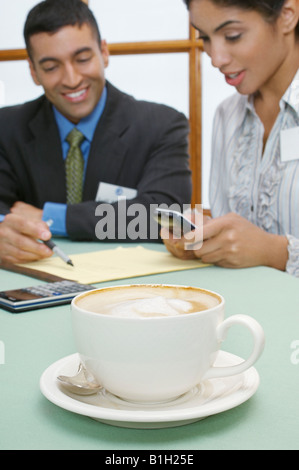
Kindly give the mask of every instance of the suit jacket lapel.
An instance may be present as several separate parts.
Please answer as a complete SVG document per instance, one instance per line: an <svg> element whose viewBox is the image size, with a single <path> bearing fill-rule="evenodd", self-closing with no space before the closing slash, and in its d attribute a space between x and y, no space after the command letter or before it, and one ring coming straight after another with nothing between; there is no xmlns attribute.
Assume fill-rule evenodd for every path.
<svg viewBox="0 0 299 470"><path fill-rule="evenodd" d="M115 184L122 167L127 148L122 139L129 127L129 123L125 115L125 104L122 103L124 94L107 82L108 94L105 109L100 119L96 129L90 151L86 175L86 183L84 189L84 199L90 200L94 200L98 189L99 182L104 181L110 183Z"/></svg>
<svg viewBox="0 0 299 470"><path fill-rule="evenodd" d="M107 82L108 93L106 107L96 129L91 147L86 170L86 175L83 196L83 200L95 200L99 182L103 181L115 184L121 171L122 166L127 149L127 146L122 139L129 127L128 119L126 115L125 95ZM34 136L33 140L26 144L27 161L32 168L31 172L34 176L39 193L40 205L46 201L59 202L65 202L66 198L65 168L63 159L60 138L51 105L45 97L39 111L29 124L30 129Z"/></svg>
<svg viewBox="0 0 299 470"><path fill-rule="evenodd" d="M40 196L43 201L64 202L66 197L65 172L60 139L57 127L50 103L45 99L39 111L29 124L29 126L34 136L33 140L27 144L28 159L34 170L32 173L37 180L37 185L40 189Z"/></svg>

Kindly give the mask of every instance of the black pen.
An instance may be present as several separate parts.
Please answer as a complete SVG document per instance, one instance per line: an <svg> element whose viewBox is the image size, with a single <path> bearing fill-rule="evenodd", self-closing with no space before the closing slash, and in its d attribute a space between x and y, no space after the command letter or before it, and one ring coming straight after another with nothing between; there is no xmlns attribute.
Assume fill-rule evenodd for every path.
<svg viewBox="0 0 299 470"><path fill-rule="evenodd" d="M68 264L72 266L74 266L72 261L71 260L55 243L50 239L51 240L45 241L42 242L56 254L64 261ZM49 220L46 222L48 226L49 227L51 226L53 222L52 220Z"/></svg>
<svg viewBox="0 0 299 470"><path fill-rule="evenodd" d="M64 261L68 264L72 266L74 266L72 261L71 260L51 239L47 241L43 241L43 243L55 253Z"/></svg>

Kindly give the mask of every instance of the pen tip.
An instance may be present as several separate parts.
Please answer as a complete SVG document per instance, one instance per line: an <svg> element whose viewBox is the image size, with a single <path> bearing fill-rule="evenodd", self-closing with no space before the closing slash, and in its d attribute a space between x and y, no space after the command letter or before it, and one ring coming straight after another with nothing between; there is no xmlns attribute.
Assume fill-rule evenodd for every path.
<svg viewBox="0 0 299 470"><path fill-rule="evenodd" d="M72 266L74 266L73 262L70 260L68 260L67 263L68 264Z"/></svg>

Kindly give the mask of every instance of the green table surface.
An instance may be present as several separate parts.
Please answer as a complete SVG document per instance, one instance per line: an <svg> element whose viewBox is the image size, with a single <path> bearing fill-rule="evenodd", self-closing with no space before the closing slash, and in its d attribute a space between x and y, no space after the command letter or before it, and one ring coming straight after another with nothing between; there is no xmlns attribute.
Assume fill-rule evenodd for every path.
<svg viewBox="0 0 299 470"><path fill-rule="evenodd" d="M242 313L250 315L258 320L264 329L266 340L265 350L255 366L260 376L260 384L256 393L246 402L232 409L184 426L160 429L128 429L105 424L63 409L48 401L40 391L39 383L42 373L54 362L76 352L72 337L70 307L66 305L14 315L0 309L0 343L2 347L2 360L0 364L0 449L9 450L19 449L110 450L168 450L275 449L299 449L299 280L285 273L263 267L240 270L230 270L212 266L203 269L166 273L106 283L97 286L134 283L161 283L187 285L207 288L222 294L226 300L226 316ZM223 346L224 350L245 358L252 348L246 332L231 329ZM40 284L38 280L10 272L0 271L1 290ZM69 254L113 248L117 245L101 243L75 243L63 240L59 243ZM149 249L164 250L164 245L145 245Z"/></svg>

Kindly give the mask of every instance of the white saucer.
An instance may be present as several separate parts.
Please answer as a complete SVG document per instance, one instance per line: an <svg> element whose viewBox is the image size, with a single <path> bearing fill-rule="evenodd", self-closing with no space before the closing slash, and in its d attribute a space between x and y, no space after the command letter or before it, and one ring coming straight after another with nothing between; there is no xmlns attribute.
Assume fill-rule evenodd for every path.
<svg viewBox="0 0 299 470"><path fill-rule="evenodd" d="M218 413L226 411L243 403L253 396L259 385L259 375L254 367L241 374L226 378L208 380L172 402L162 404L140 405L129 403L115 396L104 390L95 395L89 396L80 396L66 392L59 384L57 380L57 375L74 375L78 369L79 361L79 354L73 354L56 362L46 369L40 380L40 388L45 397L54 404L66 410L82 415L87 416L107 424L123 427L150 429L172 427L188 424ZM220 350L215 366L230 366L242 362L241 358Z"/></svg>

